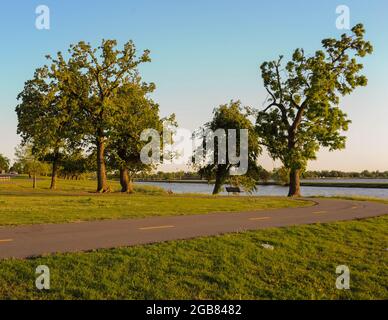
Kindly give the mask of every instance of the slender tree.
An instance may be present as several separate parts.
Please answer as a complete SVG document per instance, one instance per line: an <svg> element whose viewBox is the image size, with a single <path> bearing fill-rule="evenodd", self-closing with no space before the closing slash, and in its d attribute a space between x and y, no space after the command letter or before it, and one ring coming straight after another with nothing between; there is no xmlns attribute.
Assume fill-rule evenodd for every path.
<svg viewBox="0 0 388 320"><path fill-rule="evenodd" d="M280 159L285 167L290 171L289 197L300 196L300 172L305 170L308 160L316 159L316 154L320 147L326 147L330 150L336 150L344 148L346 139L341 133L347 130L350 122L345 114L339 107L340 97L352 93L356 87L367 85L367 78L359 73L364 66L358 62L358 58L362 58L373 51L372 45L364 39L365 30L361 23L352 28L352 35L343 34L340 39L326 39L322 41L323 49L318 51L312 56L306 56L303 49L296 49L291 60L283 66L283 59L282 55L277 61L264 62L261 66L262 78L269 97L267 106L258 113L256 129L260 138L260 143L265 146L273 159Z"/></svg>
<svg viewBox="0 0 388 320"><path fill-rule="evenodd" d="M22 144L16 148L15 151L16 162L21 164L24 172L27 173L32 180L34 190L37 186L37 176L43 173L47 173L48 166L46 163L39 161L38 157L34 154L34 146L31 144Z"/></svg>

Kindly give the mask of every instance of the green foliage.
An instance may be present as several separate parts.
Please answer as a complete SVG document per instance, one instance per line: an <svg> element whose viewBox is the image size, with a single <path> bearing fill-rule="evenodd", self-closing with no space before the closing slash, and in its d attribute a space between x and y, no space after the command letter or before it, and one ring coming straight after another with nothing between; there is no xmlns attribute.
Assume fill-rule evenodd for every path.
<svg viewBox="0 0 388 320"><path fill-rule="evenodd" d="M15 153L16 161L21 169L20 173L25 173L31 176L45 175L49 174L50 170L50 165L44 162L39 161L38 157L34 155L33 147L30 143L26 145L22 145L16 148Z"/></svg>
<svg viewBox="0 0 388 320"><path fill-rule="evenodd" d="M259 166L258 180L264 182L268 182L271 178L271 173L265 169L263 167Z"/></svg>
<svg viewBox="0 0 388 320"><path fill-rule="evenodd" d="M62 165L60 171L60 175L65 178L74 178L79 179L87 173L95 170L95 164L94 159L92 159L93 154L89 156L83 154L82 150L76 150L71 153L66 154L66 155L62 161Z"/></svg>
<svg viewBox="0 0 388 320"><path fill-rule="evenodd" d="M259 168L257 164L258 155L262 152L258 142L258 137L253 124L250 120L251 111L249 107L242 107L240 101L231 101L229 104L221 105L213 111L213 119L204 125L204 133L208 130L215 132L219 129L225 130L226 136L226 159L222 159L226 164L219 164L219 161L221 157L218 153L218 138L214 144L214 150L209 150L205 144L206 140L204 138L204 150L214 153L214 163L208 164L196 164L200 175L210 180L215 178L216 182L213 193L216 194L221 191L222 186L230 175L230 169L237 166L229 162L228 145L228 129L237 129L237 150L240 150L240 143L239 130L244 129L248 130L248 171L244 178L234 180L243 182L249 191L254 191L251 188L257 176Z"/></svg>
<svg viewBox="0 0 388 320"><path fill-rule="evenodd" d="M142 84L138 69L138 65L150 61L149 51L145 50L141 56L137 58L135 46L132 41L125 43L122 49L118 49L116 40L102 40L101 45L96 48L82 41L70 47L66 56L60 52L55 57L47 56L50 65L37 69L32 80L27 81L23 91L17 96L20 102L16 109L19 121L18 132L22 136L24 144L32 143L34 155L40 159L53 162L53 182L60 163L69 169L69 157L80 152L78 148L83 147L85 152L95 156L98 182L98 191L104 192L109 190L106 179L106 147L110 145L110 155L122 154L124 162L134 166L137 153L127 153L139 148L139 141L135 141L138 133L130 140L131 146L126 148L127 154L123 154L123 140L134 128L134 123L145 125L153 125L152 113L158 106L144 96L155 89L155 84ZM150 114L142 114L141 108L148 110ZM120 150L112 148L120 146ZM114 141L110 144L112 136Z"/></svg>
<svg viewBox="0 0 388 320"><path fill-rule="evenodd" d="M120 116L112 123L111 138L107 149L111 166L115 168L123 169L127 169L131 179L137 174L143 172L148 172L155 167L153 164L144 164L141 162L140 155L142 149L148 142L141 141L140 137L143 131L147 129L155 129L161 136L163 132L163 123L164 119L160 118L159 111L159 106L146 95L153 92L155 87L153 84L149 85L140 82L140 77L133 83L121 88L118 92L117 97L113 100L113 104L120 110Z"/></svg>
<svg viewBox="0 0 388 320"><path fill-rule="evenodd" d="M370 43L364 40L365 28L360 24L352 28L352 35L342 35L340 39L326 39L322 41L323 50L316 51L315 55L307 56L302 48L295 50L291 60L284 65L282 56L276 61L264 62L261 66L262 77L269 96L268 104L263 111L258 112L256 128L262 145L266 146L272 158L281 160L284 166L294 171L306 169L308 160L316 159L316 154L320 147L324 147L335 150L344 148L346 139L341 133L347 130L350 122L345 114L338 106L341 96L348 95L358 86L365 86L367 82L366 76L360 75L363 65L357 62L358 58L362 58L372 53L373 49Z"/></svg>
<svg viewBox="0 0 388 320"><path fill-rule="evenodd" d="M7 172L9 170L10 160L6 157L4 155L0 154L0 174L2 171L6 171Z"/></svg>
<svg viewBox="0 0 388 320"><path fill-rule="evenodd" d="M67 96L60 90L61 86L61 79L59 71L53 72L54 64L50 67L46 66L36 69L33 79L26 82L23 90L18 96L19 103L16 108L18 123L17 133L21 135L23 145L29 144L35 157L40 160L52 162L58 165L71 145L74 145L78 139L73 127L74 123L74 111Z"/></svg>
<svg viewBox="0 0 388 320"><path fill-rule="evenodd" d="M12 165L12 167L10 169L11 172L14 172L20 174L26 173L25 171L24 173L24 168L22 163L19 161L15 161Z"/></svg>
<svg viewBox="0 0 388 320"><path fill-rule="evenodd" d="M132 41L127 42L122 49L117 49L117 41L113 40L102 40L101 44L98 48L94 48L88 43L82 41L75 45L71 45L69 50L70 56L67 62L61 53L58 54L57 59L52 59L54 72L56 74L60 74L63 85L61 89L66 95L70 97L77 107L81 130L86 138L90 138L90 142L94 144L96 139L108 139L112 125L121 114L120 106L113 102L122 88L138 81L138 72L137 67L142 63L150 61L148 49L137 59L136 48Z"/></svg>
<svg viewBox="0 0 388 320"><path fill-rule="evenodd" d="M246 175L241 175L243 176L234 176L230 177L229 182L230 185L236 187L242 188L246 193L251 194L257 190L257 183L255 179Z"/></svg>
<svg viewBox="0 0 388 320"><path fill-rule="evenodd" d="M361 172L346 172L335 170L323 170L319 171L308 171L304 172L302 176L306 179L317 178L360 178L365 179L372 178L379 179L384 178L388 178L388 171L381 172L379 171L372 171L364 170Z"/></svg>
<svg viewBox="0 0 388 320"><path fill-rule="evenodd" d="M284 185L288 185L290 182L290 170L283 166L284 167L276 168L274 169L272 173L272 178L277 182Z"/></svg>

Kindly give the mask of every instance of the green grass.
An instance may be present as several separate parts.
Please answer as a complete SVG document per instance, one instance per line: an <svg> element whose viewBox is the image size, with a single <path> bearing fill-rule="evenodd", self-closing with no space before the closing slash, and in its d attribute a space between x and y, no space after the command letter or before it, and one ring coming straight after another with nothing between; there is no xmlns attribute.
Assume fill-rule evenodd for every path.
<svg viewBox="0 0 388 320"><path fill-rule="evenodd" d="M12 178L10 182L0 182L0 195L10 195L14 194L19 195L44 195L63 194L67 195L72 194L82 195L94 193L96 189L96 181L92 180L65 180L59 179L57 189L56 191L49 190L50 184L50 179L46 177L38 178L36 190L32 189L32 181L25 176L18 176L13 178ZM135 190L137 193L148 194L167 194L162 188L151 186L136 185ZM109 184L113 192L118 192L120 188L119 182L111 180Z"/></svg>
<svg viewBox="0 0 388 320"><path fill-rule="evenodd" d="M388 284L387 259L388 235L387 230L388 216L365 220L271 229L190 240L72 254L61 254L25 260L0 260L0 299L388 299ZM38 190L32 190L30 181L20 178L6 184L0 184L0 225L10 225L69 222L84 220L132 218L151 216L194 214L227 211L258 210L262 209L311 205L311 203L275 197L218 197L195 195L169 195L159 188L151 187L137 187L134 195L123 195L116 192L104 195L94 194L95 181L60 181L60 190L53 192L48 190L49 183L47 179L39 180ZM35 268L40 265L48 265L51 273L51 290L42 293L35 288ZM340 291L335 288L336 275L335 270L338 265L347 265L351 271L351 290ZM262 248L263 243L274 245L273 251ZM117 191L119 187L117 182L111 182L113 191ZM350 198L354 200L375 200L361 198ZM376 200L387 204L388 200Z"/></svg>
<svg viewBox="0 0 388 320"><path fill-rule="evenodd" d="M330 196L332 197L327 197L325 198L340 199L347 200L364 201L368 201L377 202L385 204L388 204L388 199L386 198L376 198L372 197L354 196ZM319 198L317 197L310 197L313 198ZM321 198L323 197L318 197Z"/></svg>
<svg viewBox="0 0 388 320"><path fill-rule="evenodd" d="M300 201L277 197L220 197L197 195L169 195L160 188L145 186L137 186L134 194L130 195L114 192L110 194L97 194L92 192L95 186L95 181L60 181L61 190L53 192L48 190L49 182L46 178L38 183L40 187L36 190L31 190L31 182L25 179L18 179L9 184L0 184L0 225L6 226L32 224L72 222L111 219L141 218L145 217L202 214L218 212L230 212L271 209L313 205L307 201ZM111 182L113 189L117 191L119 187L118 182Z"/></svg>
<svg viewBox="0 0 388 320"><path fill-rule="evenodd" d="M388 243L387 227L388 216L366 220L272 229L151 245L74 254L61 254L29 260L10 260L0 261L0 297L4 299L388 299L387 249ZM48 265L51 273L51 291L40 292L34 288L35 269L38 265ZM335 288L336 275L335 270L338 265L346 265L350 268L351 290L340 291ZM263 242L275 246L273 251L262 248Z"/></svg>

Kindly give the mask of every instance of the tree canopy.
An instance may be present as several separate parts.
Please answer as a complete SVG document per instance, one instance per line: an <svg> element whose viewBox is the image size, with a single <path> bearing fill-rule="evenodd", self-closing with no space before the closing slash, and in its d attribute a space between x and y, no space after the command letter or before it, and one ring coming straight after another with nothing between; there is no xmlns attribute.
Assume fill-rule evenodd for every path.
<svg viewBox="0 0 388 320"><path fill-rule="evenodd" d="M69 52L71 56L67 64L61 55L58 55L58 60L52 61L60 67L65 63L66 68L69 72L65 75L64 84L65 89L75 100L78 106L78 114L82 128L86 138L95 146L97 158L97 179L98 181L97 192L105 192L109 190L107 183L105 151L106 145L109 141L111 130L113 123L120 118L122 110L113 102L121 88L136 81L138 74L137 68L141 63L150 62L149 51L145 50L141 56L137 57L136 47L132 41L125 43L122 49L117 49L117 41L113 40L102 40L101 45L97 48L93 48L90 44L83 42L71 46Z"/></svg>
<svg viewBox="0 0 388 320"><path fill-rule="evenodd" d="M41 174L49 172L49 167L47 163L40 161L33 151L33 144L23 144L17 147L15 150L16 163L17 163L19 167L23 172L28 174L33 180L33 188L36 188L37 184L37 176Z"/></svg>
<svg viewBox="0 0 388 320"><path fill-rule="evenodd" d="M154 163L145 164L141 160L140 154L147 142L141 140L141 135L144 130L151 129L156 130L161 136L163 132L163 120L159 114L159 107L153 100L148 97L148 94L154 91L156 85L141 83L140 77L132 83L122 87L118 92L117 96L112 102L116 107L120 109L120 116L115 121L112 126L111 137L108 145L107 150L111 164L120 171L120 180L122 188L122 192L130 193L133 191L132 180L137 173L149 171L155 167ZM174 114L169 118L170 122L174 120Z"/></svg>
<svg viewBox="0 0 388 320"><path fill-rule="evenodd" d="M204 151L207 157L210 155L212 159L208 164L207 160L203 163L196 163L200 175L209 179L215 179L215 184L213 194L218 194L221 190L227 179L232 176L231 172L238 167L242 165L240 162L232 162L231 158L235 156L230 151L234 147L238 154L242 148L242 140L240 134L240 130L247 130L248 135L247 162L248 166L247 171L238 178L233 179L235 184L242 184L251 190L255 185L252 181L258 173L258 168L257 161L261 150L258 143L258 137L253 124L249 119L251 112L250 108L242 106L240 101L232 101L228 104L221 105L213 111L213 119L204 125L203 129L200 134L204 134L202 147L195 151L196 153ZM224 138L216 135L209 137L214 138L214 144L209 145L209 138L206 133L211 132L216 134L218 130L222 130L225 134ZM233 129L236 129L236 146L231 146L229 138ZM221 140L225 140L225 152L221 153L219 148ZM244 156L239 153L238 156Z"/></svg>
<svg viewBox="0 0 388 320"><path fill-rule="evenodd" d="M74 128L73 110L68 98L60 89L60 81L58 76L58 72L45 66L36 70L33 79L27 81L22 92L18 96L19 103L16 108L18 120L18 125L17 132L22 136L22 145L31 144L31 151L38 159L48 161L52 163L52 174L51 189L55 189L57 176L60 164L68 149L78 141Z"/></svg>
<svg viewBox="0 0 388 320"><path fill-rule="evenodd" d="M128 98L136 103L140 102L139 93L142 89L143 95L155 87L154 84L142 84L137 67L141 64L150 61L148 49L138 57L135 45L132 41L126 42L120 50L115 40L102 40L100 46L94 48L89 44L82 41L75 45L71 45L66 56L60 52L55 57L47 56L50 64L36 70L33 79L26 82L24 89L18 96L20 102L16 109L19 121L18 132L22 137L24 144L31 143L33 154L39 158L51 161L53 170L52 175L52 188L55 188L56 177L61 164L81 147L89 154L94 154L96 158L97 178L97 192L109 192L106 168L106 148L113 133L118 137L119 125L125 131L123 116L128 123L129 112L119 101L123 99L123 93L135 96ZM126 90L131 87L137 86L139 90ZM138 113L142 106L138 105Z"/></svg>
<svg viewBox="0 0 388 320"><path fill-rule="evenodd" d="M299 174L306 169L308 160L315 160L317 151L322 147L337 150L345 147L346 138L342 133L348 129L350 121L345 113L339 107L340 97L350 94L357 87L367 85L367 78L359 73L364 66L357 61L373 51L372 45L364 39L365 30L361 23L352 28L352 35L343 34L339 39L328 38L322 41L322 50L317 50L313 56L306 55L303 49L296 49L290 61L283 63L283 55L276 61L264 62L261 66L261 70L264 86L268 93L267 104L264 109L258 112L256 128L261 144L265 146L273 159L280 159L285 167L290 170L290 185L289 196L300 196Z"/></svg>
<svg viewBox="0 0 388 320"><path fill-rule="evenodd" d="M22 92L18 95L19 103L16 109L18 117L18 132L22 138L22 145L29 149L27 158L36 163L43 161L52 163L52 186L54 190L57 173L63 171L79 173L91 167L86 161L94 155L97 174L97 192L109 192L107 180L107 163L114 170L119 170L123 192L130 192L132 177L140 172L155 168L153 163L143 164L140 158L146 142L140 138L143 131L151 128L162 134L163 120L159 114L159 107L149 96L155 89L155 84L143 82L138 69L141 64L151 61L149 50L144 50L139 56L133 42L129 41L120 49L115 40L102 40L101 44L95 48L83 41L71 46L66 54L58 53L55 57L47 56L49 64L37 69L32 79L27 81ZM289 196L300 196L300 176L321 147L336 150L344 148L346 140L344 134L350 123L346 113L339 106L341 97L352 93L357 87L367 85L367 79L361 72L364 66L358 61L373 51L372 45L364 39L365 31L361 23L351 29L351 34L344 34L338 39L331 38L322 40L322 48L311 55L306 55L303 49L296 49L287 63L282 55L277 60L265 62L261 65L261 74L268 96L262 110L255 112L250 108L242 106L240 101L232 101L215 109L212 120L202 127L202 145L195 153L204 151L213 158L212 162L205 161L195 165L201 176L216 180L214 193L218 193L229 178L229 184L242 185L249 191L255 188L255 181L261 178L268 179L268 175L257 164L261 146L265 146L273 159L279 159L283 163L282 174L289 173ZM232 173L241 166L242 155L237 153L243 146L245 132L247 136L247 171L238 177ZM213 132L212 140L213 148L208 148L209 141L203 132ZM226 150L220 154L221 143L225 143ZM228 139L236 138L234 149ZM256 125L250 120L256 115ZM174 121L174 115L168 119Z"/></svg>

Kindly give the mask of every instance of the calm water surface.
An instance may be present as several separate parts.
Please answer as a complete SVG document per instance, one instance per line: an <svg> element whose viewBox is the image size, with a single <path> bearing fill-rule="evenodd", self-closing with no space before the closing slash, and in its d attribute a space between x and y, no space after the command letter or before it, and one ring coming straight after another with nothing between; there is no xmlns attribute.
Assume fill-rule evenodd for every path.
<svg viewBox="0 0 388 320"><path fill-rule="evenodd" d="M387 198L388 200L388 189L356 188L323 187L301 187L303 197L304 196L360 196L364 197ZM180 194L183 193L190 193L211 194L213 189L213 185L211 185L200 183L183 183L151 182L138 182L138 184L158 186L166 190L170 190L174 193ZM253 195L266 196L286 196L288 192L288 187L278 186L258 186L258 190ZM388 179L372 179L368 180L362 179L331 179L329 180L312 180L316 182L353 182L388 183ZM221 194L227 194L225 191Z"/></svg>

